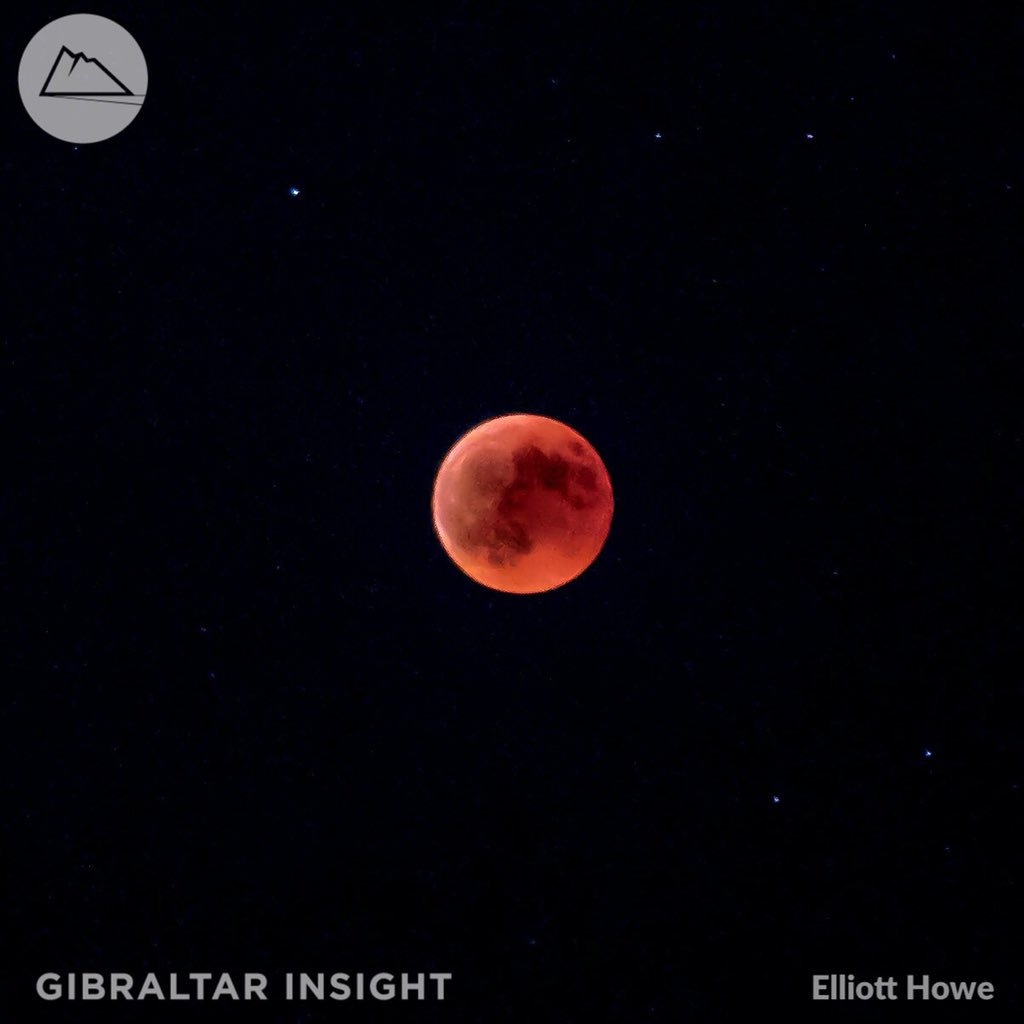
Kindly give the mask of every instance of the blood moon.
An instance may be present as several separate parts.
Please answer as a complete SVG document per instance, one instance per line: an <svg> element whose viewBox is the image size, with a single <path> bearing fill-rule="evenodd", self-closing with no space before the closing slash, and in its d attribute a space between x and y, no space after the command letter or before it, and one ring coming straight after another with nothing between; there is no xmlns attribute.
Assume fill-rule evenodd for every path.
<svg viewBox="0 0 1024 1024"><path fill-rule="evenodd" d="M486 420L465 433L444 457L434 481L432 508L435 530L444 549L459 568L476 581L491 588L512 593L535 593L559 587L580 574L593 562L606 540L614 508L610 477L599 455L584 437L561 421L534 414L511 414Z"/></svg>

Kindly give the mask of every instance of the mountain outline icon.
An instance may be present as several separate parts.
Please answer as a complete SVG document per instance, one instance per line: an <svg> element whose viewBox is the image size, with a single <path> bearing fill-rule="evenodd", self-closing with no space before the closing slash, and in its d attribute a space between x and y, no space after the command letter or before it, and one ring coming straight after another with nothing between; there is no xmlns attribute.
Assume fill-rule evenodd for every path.
<svg viewBox="0 0 1024 1024"><path fill-rule="evenodd" d="M136 95L108 69L99 59L89 57L83 52L75 52L63 44L40 92L40 96L131 96Z"/></svg>

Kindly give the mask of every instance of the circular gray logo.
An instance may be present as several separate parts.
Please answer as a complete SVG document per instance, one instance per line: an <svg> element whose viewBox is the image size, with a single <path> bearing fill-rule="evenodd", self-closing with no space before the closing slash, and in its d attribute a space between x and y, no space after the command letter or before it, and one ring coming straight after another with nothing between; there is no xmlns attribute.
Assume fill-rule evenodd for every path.
<svg viewBox="0 0 1024 1024"><path fill-rule="evenodd" d="M19 67L19 89L24 106L32 118L42 129L58 139L75 143L93 143L112 137L124 129L138 114L144 102L148 83L147 66L141 49L131 35L115 22L97 15L77 14L59 18L46 25L28 42Z"/></svg>

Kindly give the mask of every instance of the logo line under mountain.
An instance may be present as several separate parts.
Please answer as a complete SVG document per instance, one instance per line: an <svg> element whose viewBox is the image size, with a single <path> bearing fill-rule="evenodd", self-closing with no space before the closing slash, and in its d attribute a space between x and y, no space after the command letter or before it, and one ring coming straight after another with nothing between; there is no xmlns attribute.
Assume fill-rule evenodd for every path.
<svg viewBox="0 0 1024 1024"><path fill-rule="evenodd" d="M104 97L134 97L137 96L98 59L89 57L83 52L74 52L63 44L40 92L41 96L73 98Z"/></svg>

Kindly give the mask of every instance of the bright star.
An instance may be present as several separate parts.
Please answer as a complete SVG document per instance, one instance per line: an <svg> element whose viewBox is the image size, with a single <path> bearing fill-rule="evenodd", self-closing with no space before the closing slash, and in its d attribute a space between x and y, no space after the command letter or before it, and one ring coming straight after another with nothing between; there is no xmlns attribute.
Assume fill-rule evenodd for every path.
<svg viewBox="0 0 1024 1024"><path fill-rule="evenodd" d="M296 197L300 195L300 188L293 186L289 188L289 193L292 197Z"/></svg>

